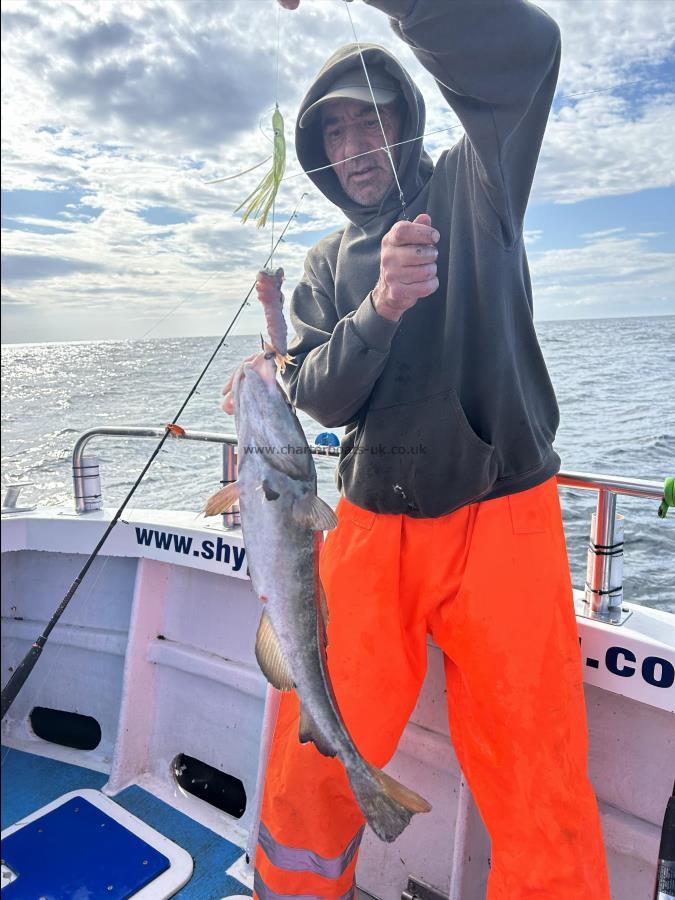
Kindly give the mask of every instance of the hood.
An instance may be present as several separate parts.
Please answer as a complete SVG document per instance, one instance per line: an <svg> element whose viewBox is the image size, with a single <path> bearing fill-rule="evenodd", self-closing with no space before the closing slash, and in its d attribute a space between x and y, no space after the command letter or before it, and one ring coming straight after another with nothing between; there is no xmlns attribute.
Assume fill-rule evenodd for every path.
<svg viewBox="0 0 675 900"><path fill-rule="evenodd" d="M367 68L381 66L398 81L407 106L407 113L403 122L399 140L403 141L422 135L425 127L425 104L421 93L407 72L392 54L382 47L372 44L360 44ZM342 210L350 221L360 226L376 217L400 208L400 201L395 181L379 206L367 207L353 201L343 190L333 169L324 169L308 176L325 196ZM411 203L431 176L434 164L424 150L422 140L416 140L398 147L397 173L407 205ZM302 101L297 117L298 123L306 110L326 93L336 78L356 65L361 65L358 46L349 43L336 51L323 66ZM329 163L324 151L319 116L315 116L313 122L305 128L296 127L295 141L298 160L306 172Z"/></svg>

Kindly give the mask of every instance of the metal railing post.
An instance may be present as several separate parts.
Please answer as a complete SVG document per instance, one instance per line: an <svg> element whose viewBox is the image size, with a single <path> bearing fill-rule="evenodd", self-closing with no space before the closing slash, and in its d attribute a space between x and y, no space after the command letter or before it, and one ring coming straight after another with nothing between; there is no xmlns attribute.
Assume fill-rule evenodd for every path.
<svg viewBox="0 0 675 900"><path fill-rule="evenodd" d="M592 517L587 562L587 574L585 588L585 601L593 615L611 617L616 610L620 613L623 600L622 576L623 572L623 549L622 528L616 516L616 494L602 487L598 492L597 510Z"/></svg>
<svg viewBox="0 0 675 900"><path fill-rule="evenodd" d="M662 499L664 490L663 486L657 482L618 476L561 471L557 477L558 486L594 490L599 494L596 510L592 517L587 562L585 590L583 600L575 603L577 615L599 620L614 625L622 625L631 615L629 608L623 606L623 548L624 518L616 513L616 495L641 497L656 500Z"/></svg>
<svg viewBox="0 0 675 900"><path fill-rule="evenodd" d="M224 486L237 480L237 451L233 444L228 443L223 445L223 474L222 483ZM227 528L240 525L240 521L239 505L235 504L230 510L222 515L223 525Z"/></svg>
<svg viewBox="0 0 675 900"><path fill-rule="evenodd" d="M79 453L77 459L73 458L73 479L76 510L79 514L102 509L102 495L98 457L90 456L85 457Z"/></svg>

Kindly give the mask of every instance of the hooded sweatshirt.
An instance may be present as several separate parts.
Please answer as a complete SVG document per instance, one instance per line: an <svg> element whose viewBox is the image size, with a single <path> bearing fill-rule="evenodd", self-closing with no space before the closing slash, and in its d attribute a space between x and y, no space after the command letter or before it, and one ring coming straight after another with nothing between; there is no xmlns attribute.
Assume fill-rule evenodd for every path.
<svg viewBox="0 0 675 900"><path fill-rule="evenodd" d="M523 218L557 78L560 55L560 31L551 17L525 0L365 0L393 18L392 24L430 74L464 126L464 135L433 164L419 139L401 146L396 165L410 220L425 212L441 235L437 263L439 289L392 322L376 313L370 296L379 276L381 240L402 214L395 183L377 208L363 206L348 198L331 168L308 175L322 193L343 211L349 224L320 241L307 254L304 275L293 293L289 311L296 336L289 349L297 364L286 368L284 379L292 402L326 427L346 426L337 473L338 487L351 503L378 513L437 518L466 504L524 490L547 480L559 470L560 461L552 446L559 419L558 407L533 326L531 286L523 239ZM417 137L425 130L425 106L420 92L394 56L377 45L361 44L367 68L381 66L398 81L408 108L399 141ZM360 63L357 45L346 45L325 63L302 102L298 117L328 90L336 76ZM318 115L309 127L296 130L297 156L305 171L327 164Z"/></svg>

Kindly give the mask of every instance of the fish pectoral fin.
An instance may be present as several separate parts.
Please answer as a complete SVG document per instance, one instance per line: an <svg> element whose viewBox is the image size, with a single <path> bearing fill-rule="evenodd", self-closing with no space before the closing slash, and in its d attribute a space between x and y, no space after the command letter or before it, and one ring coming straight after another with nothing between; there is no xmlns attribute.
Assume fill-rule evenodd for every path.
<svg viewBox="0 0 675 900"><path fill-rule="evenodd" d="M311 530L318 531L330 530L337 525L337 520L333 509L324 501L315 494L308 493L302 497L294 501L292 509L292 516L296 523Z"/></svg>
<svg viewBox="0 0 675 900"><path fill-rule="evenodd" d="M213 516L227 512L239 499L239 483L236 481L231 483L213 495L207 501L204 510L204 516Z"/></svg>
<svg viewBox="0 0 675 900"><path fill-rule="evenodd" d="M312 718L304 706L301 706L299 725L299 739L300 743L305 743L312 742L321 754L328 757L335 757L338 753L321 735Z"/></svg>
<svg viewBox="0 0 675 900"><path fill-rule="evenodd" d="M255 647L256 658L263 673L269 682L279 691L289 691L295 687L289 667L277 635L269 618L266 611L263 611L258 628Z"/></svg>

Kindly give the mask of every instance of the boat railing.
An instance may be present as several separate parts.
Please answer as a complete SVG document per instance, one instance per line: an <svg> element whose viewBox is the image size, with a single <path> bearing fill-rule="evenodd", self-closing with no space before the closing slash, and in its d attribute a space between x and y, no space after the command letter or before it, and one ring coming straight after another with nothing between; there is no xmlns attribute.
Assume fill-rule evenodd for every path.
<svg viewBox="0 0 675 900"><path fill-rule="evenodd" d="M560 471L557 478L558 486L597 492L597 504L591 520L583 607L577 610L580 614L612 624L620 624L631 614L623 604L623 517L616 512L617 495L633 496L664 502L664 484L654 481L591 473ZM73 476L76 511L81 514L100 509L103 503L99 462L95 456L85 456L85 451L92 438L100 437L162 438L167 427L104 426L88 430L79 437L73 450ZM222 483L227 485L237 479L237 438L235 434L179 429L172 429L172 435L177 439L221 444L223 448ZM310 447L312 454L339 457L340 446L314 445ZM223 526L230 527L239 525L239 514L236 506L223 516Z"/></svg>
<svg viewBox="0 0 675 900"><path fill-rule="evenodd" d="M557 476L558 486L597 491L596 510L592 513L587 558L587 566L583 606L577 610L580 614L614 624L621 624L630 614L623 602L623 518L616 510L618 495L634 496L659 501L664 499L664 483L640 479L579 472L560 471Z"/></svg>
<svg viewBox="0 0 675 900"><path fill-rule="evenodd" d="M85 456L85 450L92 439L96 437L160 438L166 434L167 427L139 426L102 426L85 431L78 439L74 447L72 458L74 493L76 511L81 514L101 509L103 504L99 459L95 456ZM172 431L172 437L178 439L222 444L223 448L223 483L236 480L236 453L237 439L236 435L213 432L181 429Z"/></svg>

